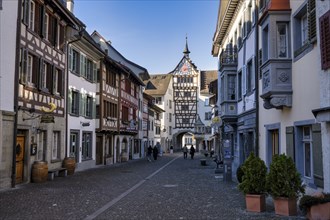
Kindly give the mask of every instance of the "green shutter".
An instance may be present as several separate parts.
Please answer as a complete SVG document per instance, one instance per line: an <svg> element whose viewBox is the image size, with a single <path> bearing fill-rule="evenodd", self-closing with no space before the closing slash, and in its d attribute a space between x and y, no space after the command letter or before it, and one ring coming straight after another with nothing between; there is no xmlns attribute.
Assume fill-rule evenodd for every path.
<svg viewBox="0 0 330 220"><path fill-rule="evenodd" d="M94 96L92 99L92 110L91 108L92 114L92 118L95 119L96 117L96 99Z"/></svg>
<svg viewBox="0 0 330 220"><path fill-rule="evenodd" d="M80 100L79 103L80 104L79 107L79 115L82 116L86 116L86 95L81 93L79 93Z"/></svg>
<svg viewBox="0 0 330 220"><path fill-rule="evenodd" d="M323 188L324 183L323 180L323 170L322 149L321 130L321 126L318 122L317 124L312 125L312 144L313 162L313 166L314 182L317 186Z"/></svg>
<svg viewBox="0 0 330 220"><path fill-rule="evenodd" d="M23 23L28 26L29 24L29 18L30 4L30 0L24 0L23 7Z"/></svg>
<svg viewBox="0 0 330 220"><path fill-rule="evenodd" d="M97 67L95 62L93 62L93 70L92 81L95 82L97 81Z"/></svg>
<svg viewBox="0 0 330 220"><path fill-rule="evenodd" d="M42 83L44 76L44 62L43 58L40 58L39 61L39 67L38 82L38 87L40 90L43 89Z"/></svg>
<svg viewBox="0 0 330 220"><path fill-rule="evenodd" d="M72 70L72 47L69 47L69 64L68 62L69 70L73 71Z"/></svg>
<svg viewBox="0 0 330 220"><path fill-rule="evenodd" d="M67 108L67 110L69 114L72 113L72 106L71 108L72 104L72 89L69 89L68 92Z"/></svg>
<svg viewBox="0 0 330 220"><path fill-rule="evenodd" d="M292 158L293 160L294 162L295 160L295 152L294 131L294 127L292 126L288 127L286 127L286 154Z"/></svg>

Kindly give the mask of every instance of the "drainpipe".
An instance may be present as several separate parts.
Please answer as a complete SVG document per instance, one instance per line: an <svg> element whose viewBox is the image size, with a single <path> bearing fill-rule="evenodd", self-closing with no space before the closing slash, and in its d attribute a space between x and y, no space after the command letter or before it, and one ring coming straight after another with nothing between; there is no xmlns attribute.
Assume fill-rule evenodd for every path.
<svg viewBox="0 0 330 220"><path fill-rule="evenodd" d="M255 21L256 25L255 30L255 53L256 57L255 64L255 100L256 106L255 104L256 112L256 130L255 128L256 133L255 148L255 153L258 158L259 154L259 94L258 96L259 92L259 58L259 38L258 15L259 6L256 0L255 7Z"/></svg>
<svg viewBox="0 0 330 220"><path fill-rule="evenodd" d="M21 25L21 18L22 4L22 0L18 0L17 19L16 43L16 51L15 66L14 87L14 111L15 115L14 118L13 139L13 148L12 163L11 188L15 188L16 178L16 145L17 131L18 111L18 103L19 73L19 61L20 55L19 57L20 51L20 45Z"/></svg>

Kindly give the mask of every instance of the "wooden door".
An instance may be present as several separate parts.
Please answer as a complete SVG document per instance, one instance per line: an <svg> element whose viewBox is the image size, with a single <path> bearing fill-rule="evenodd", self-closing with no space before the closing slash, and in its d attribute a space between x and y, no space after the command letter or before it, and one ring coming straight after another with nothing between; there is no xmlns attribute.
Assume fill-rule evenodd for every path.
<svg viewBox="0 0 330 220"><path fill-rule="evenodd" d="M16 184L21 183L23 182L24 160L24 155L25 147L24 145L25 141L25 137L23 136L18 136L16 139L16 159Z"/></svg>
<svg viewBox="0 0 330 220"><path fill-rule="evenodd" d="M97 136L96 139L96 165L102 164L103 152L102 136Z"/></svg>

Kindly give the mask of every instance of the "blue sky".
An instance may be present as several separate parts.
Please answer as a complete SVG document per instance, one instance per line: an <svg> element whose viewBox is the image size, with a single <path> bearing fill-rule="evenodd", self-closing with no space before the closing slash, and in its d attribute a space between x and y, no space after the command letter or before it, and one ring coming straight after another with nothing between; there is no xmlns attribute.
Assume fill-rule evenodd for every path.
<svg viewBox="0 0 330 220"><path fill-rule="evenodd" d="M104 37L112 42L112 44L123 56L148 70L150 74L168 73L174 69L183 56L183 52L185 45L185 37L188 36L188 45L190 52L190 57L197 67L201 70L216 70L217 66L217 60L211 55L212 41L216 26L219 0L111 0L75 0L74 11L75 15L87 25L87 32L92 33L95 29Z"/></svg>

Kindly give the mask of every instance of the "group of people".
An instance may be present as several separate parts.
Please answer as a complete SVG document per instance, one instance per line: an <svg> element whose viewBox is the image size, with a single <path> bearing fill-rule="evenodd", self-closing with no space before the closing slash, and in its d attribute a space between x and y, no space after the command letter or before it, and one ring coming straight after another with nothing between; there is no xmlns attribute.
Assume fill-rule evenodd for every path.
<svg viewBox="0 0 330 220"><path fill-rule="evenodd" d="M153 159L156 160L157 160L158 154L159 152L157 146L153 146L155 147L153 149L151 146L150 144L147 150L147 158L150 163L151 161L151 156L153 156Z"/></svg>
<svg viewBox="0 0 330 220"><path fill-rule="evenodd" d="M187 159L188 149L186 145L183 147L183 153L184 159ZM190 156L191 154L191 159L195 158L194 157L195 152L195 148L192 146L189 151Z"/></svg>

